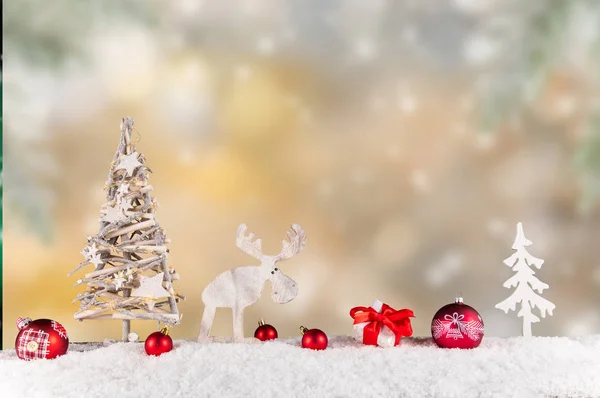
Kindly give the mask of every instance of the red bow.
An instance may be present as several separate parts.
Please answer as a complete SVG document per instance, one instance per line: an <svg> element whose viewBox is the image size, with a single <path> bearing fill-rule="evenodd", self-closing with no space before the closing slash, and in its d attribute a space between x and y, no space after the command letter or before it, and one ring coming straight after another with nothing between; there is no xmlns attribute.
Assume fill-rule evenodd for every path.
<svg viewBox="0 0 600 398"><path fill-rule="evenodd" d="M370 307L356 307L350 310L350 315L354 320L354 324L369 322L369 324L365 326L363 334L363 343L367 345L377 345L377 339L382 325L386 326L395 334L395 345L399 344L401 336L411 336L413 333L409 317L414 317L413 311L409 309L396 310L386 304L383 304L381 313Z"/></svg>

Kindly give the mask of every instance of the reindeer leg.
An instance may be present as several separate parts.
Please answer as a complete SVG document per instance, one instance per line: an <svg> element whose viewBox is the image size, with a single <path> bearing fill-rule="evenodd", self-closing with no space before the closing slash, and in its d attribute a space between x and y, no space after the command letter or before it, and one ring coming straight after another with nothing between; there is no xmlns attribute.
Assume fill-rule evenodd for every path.
<svg viewBox="0 0 600 398"><path fill-rule="evenodd" d="M210 341L209 336L210 332L214 319L215 314L217 308L209 306L205 304L205 308L203 314L200 330L198 337L198 342L205 343Z"/></svg>
<svg viewBox="0 0 600 398"><path fill-rule="evenodd" d="M233 317L233 341L236 343L240 343L244 342L243 327L243 315L244 307L240 308L236 306L232 307Z"/></svg>

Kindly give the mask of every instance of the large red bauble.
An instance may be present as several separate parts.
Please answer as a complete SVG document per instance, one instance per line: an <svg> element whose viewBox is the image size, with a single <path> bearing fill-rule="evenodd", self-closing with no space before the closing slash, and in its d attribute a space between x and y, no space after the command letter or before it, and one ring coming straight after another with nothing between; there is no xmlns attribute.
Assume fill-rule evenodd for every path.
<svg viewBox="0 0 600 398"><path fill-rule="evenodd" d="M324 332L319 329L309 329L302 327L300 329L303 335L302 340L302 347L315 350L322 350L326 349L328 344L328 340L327 336Z"/></svg>
<svg viewBox="0 0 600 398"><path fill-rule="evenodd" d="M17 355L20 359L28 361L38 359L53 359L67 353L69 345L69 341L67 333L63 326L58 322L48 319L40 319L33 321L29 318L18 318L17 322L17 326L20 330L15 341L15 348Z"/></svg>
<svg viewBox="0 0 600 398"><path fill-rule="evenodd" d="M150 334L146 340L144 345L146 353L149 355L159 356L164 353L171 351L173 347L173 343L172 338L168 335L168 331L163 328L162 330Z"/></svg>
<svg viewBox="0 0 600 398"><path fill-rule="evenodd" d="M463 299L459 297L455 302L444 306L438 310L433 319L431 325L431 330L432 336L436 344L442 348L450 348L471 349L479 346L484 335L484 326L482 318L475 309L463 303Z"/></svg>
<svg viewBox="0 0 600 398"><path fill-rule="evenodd" d="M272 326L268 324L265 324L263 320L259 321L259 326L256 330L254 334L254 337L262 341L273 340L271 339L276 339L278 336L277 330Z"/></svg>

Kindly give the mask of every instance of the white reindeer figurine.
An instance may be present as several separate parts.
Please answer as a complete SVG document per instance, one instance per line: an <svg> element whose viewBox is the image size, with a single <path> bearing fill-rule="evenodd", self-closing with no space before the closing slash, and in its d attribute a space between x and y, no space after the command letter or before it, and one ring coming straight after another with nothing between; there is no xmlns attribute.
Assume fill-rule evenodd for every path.
<svg viewBox="0 0 600 398"><path fill-rule="evenodd" d="M232 308L233 316L233 330L234 342L240 342L244 341L243 328L243 310L258 301L262 293L266 280L270 281L272 288L271 297L275 303L284 304L295 298L299 294L296 282L284 274L275 264L280 261L288 259L299 253L305 248L306 238L304 231L299 225L293 224L291 227L295 234L288 230L287 234L289 241L282 240L282 251L274 256L263 255L261 248L261 239L252 242L253 234L245 235L247 228L245 224L238 226L236 245L245 253L252 256L261 261L259 266L242 266L224 272L215 278L204 290L202 294L202 300L205 306L198 338L198 342L208 342L211 329L217 307Z"/></svg>

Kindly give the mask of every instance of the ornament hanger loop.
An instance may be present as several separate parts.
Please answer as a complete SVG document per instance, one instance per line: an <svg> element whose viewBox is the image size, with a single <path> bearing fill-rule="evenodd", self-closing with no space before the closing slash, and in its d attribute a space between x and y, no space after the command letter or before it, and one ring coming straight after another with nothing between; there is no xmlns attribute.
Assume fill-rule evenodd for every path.
<svg viewBox="0 0 600 398"><path fill-rule="evenodd" d="M135 140L136 141L132 144L136 145L142 140L141 135L138 129L134 128L133 131L136 135Z"/></svg>

